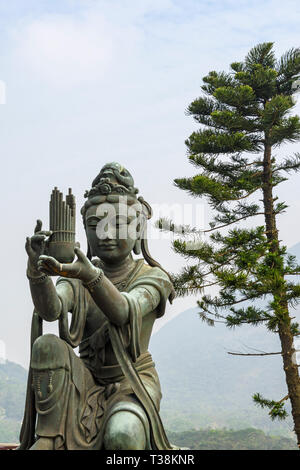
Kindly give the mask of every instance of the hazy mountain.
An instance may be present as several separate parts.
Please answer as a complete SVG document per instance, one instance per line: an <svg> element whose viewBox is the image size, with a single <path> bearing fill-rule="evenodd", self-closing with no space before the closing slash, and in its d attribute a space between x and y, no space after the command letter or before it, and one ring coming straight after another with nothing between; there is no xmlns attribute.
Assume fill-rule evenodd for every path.
<svg viewBox="0 0 300 470"><path fill-rule="evenodd" d="M281 355L259 357L230 355L226 352L277 352L281 350L278 337L264 328L247 325L228 330L222 323L216 323L216 327L211 327L201 321L197 313L197 307L182 313L162 327L151 339L150 348L160 376L163 394L161 413L167 428L172 430L181 429L201 428L209 426L219 428L224 426L239 429L247 427L255 427L268 431L285 433L294 428L290 417L284 422L271 421L266 410L259 409L252 401L252 395L257 392L270 399L279 400L287 394ZM300 242L288 251L300 260Z"/></svg>
<svg viewBox="0 0 300 470"><path fill-rule="evenodd" d="M5 363L0 365L0 442L17 442L19 434L21 422L23 416L25 397L27 375L27 371L20 365L8 361Z"/></svg>
<svg viewBox="0 0 300 470"><path fill-rule="evenodd" d="M273 432L287 432L293 427L290 419L283 422L272 422L268 416L268 412L257 408L250 397L256 392L260 392L265 397L278 400L284 397L287 393L282 366L281 356L249 357L227 355L227 351L238 352L249 352L250 347L261 351L272 352L280 351L279 341L275 335L260 327L244 326L231 331L221 324L211 328L202 322L197 315L197 309L191 309L179 315L160 329L151 339L150 347L160 378L163 395L161 413L167 428L171 430L210 427L225 427L239 429L247 427L254 427Z"/></svg>
<svg viewBox="0 0 300 470"><path fill-rule="evenodd" d="M183 431L179 433L173 432L168 432L169 441L180 447L186 447L192 450L298 450L296 440L280 436L274 436L266 435L263 431L251 428L238 430L218 429L220 430L203 430Z"/></svg>
<svg viewBox="0 0 300 470"><path fill-rule="evenodd" d="M27 379L27 371L21 366L12 362L8 361L5 363L0 365L0 408L5 409L5 416L10 419L22 420L25 396L25 386Z"/></svg>
<svg viewBox="0 0 300 470"><path fill-rule="evenodd" d="M288 252L293 255L297 257L298 262L300 262L300 242L288 249Z"/></svg>

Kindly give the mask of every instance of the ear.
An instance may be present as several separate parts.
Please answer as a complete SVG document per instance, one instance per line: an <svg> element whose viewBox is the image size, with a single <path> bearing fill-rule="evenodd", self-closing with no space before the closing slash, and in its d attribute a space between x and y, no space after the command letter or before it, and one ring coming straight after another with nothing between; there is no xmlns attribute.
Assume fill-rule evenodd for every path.
<svg viewBox="0 0 300 470"><path fill-rule="evenodd" d="M139 255L141 252L141 240L139 239L137 239L134 246L133 250L136 255Z"/></svg>

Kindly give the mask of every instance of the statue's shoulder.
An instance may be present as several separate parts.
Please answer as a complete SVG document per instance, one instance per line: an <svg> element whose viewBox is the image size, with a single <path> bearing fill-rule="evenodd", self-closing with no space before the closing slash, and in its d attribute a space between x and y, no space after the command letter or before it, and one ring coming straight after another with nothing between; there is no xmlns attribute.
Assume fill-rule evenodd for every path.
<svg viewBox="0 0 300 470"><path fill-rule="evenodd" d="M163 269L158 266L150 266L150 265L146 263L144 259L137 259L136 262L137 274L135 277L135 279L142 276L159 277L161 277L165 279L169 279L168 275L167 274Z"/></svg>
<svg viewBox="0 0 300 470"><path fill-rule="evenodd" d="M151 266L143 260L136 260L140 263L140 268L135 276L130 283L128 290L129 291L137 287L145 287L149 286L153 287L158 290L161 300L157 309L157 319L164 314L167 299L169 299L171 303L174 297L173 293L174 291L173 285L169 276L163 269L158 266Z"/></svg>

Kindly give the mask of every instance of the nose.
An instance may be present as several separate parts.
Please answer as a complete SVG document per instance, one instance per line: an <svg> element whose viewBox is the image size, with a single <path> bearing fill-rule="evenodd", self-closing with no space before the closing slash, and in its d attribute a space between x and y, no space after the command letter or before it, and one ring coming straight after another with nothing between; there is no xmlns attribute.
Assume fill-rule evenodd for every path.
<svg viewBox="0 0 300 470"><path fill-rule="evenodd" d="M108 234L101 239L104 241L109 241L113 240L113 236L112 238L111 234L108 233Z"/></svg>
<svg viewBox="0 0 300 470"><path fill-rule="evenodd" d="M106 224L104 227L102 224L98 224L96 229L96 233L99 240L112 240L116 238L115 228L110 224Z"/></svg>

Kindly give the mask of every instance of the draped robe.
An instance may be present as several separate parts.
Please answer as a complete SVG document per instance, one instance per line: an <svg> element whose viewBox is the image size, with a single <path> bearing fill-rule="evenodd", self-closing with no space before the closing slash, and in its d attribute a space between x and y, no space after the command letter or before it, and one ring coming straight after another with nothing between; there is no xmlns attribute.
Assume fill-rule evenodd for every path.
<svg viewBox="0 0 300 470"><path fill-rule="evenodd" d="M150 354L146 348L150 338L153 321L164 314L167 300L172 290L172 285L166 273L157 267L150 267L141 259L135 261L135 266L125 282L115 285L128 302L129 314L129 323L121 327L112 324L95 303L89 292L78 279L59 278L57 282L57 291L62 303L62 310L59 319L59 338L53 335L42 336L42 323L37 311L33 315L31 365L28 381L27 394L24 418L20 438L20 449L30 448L34 441L34 437L54 437L54 449L75 449L98 450L103 448L103 439L107 420L115 413L126 410L136 414L143 423L147 439L147 449L165 450L172 448L166 436L159 414L161 395L159 379ZM143 316L142 305L139 299L141 295L147 295L153 306L152 311ZM63 290L72 294L72 321L69 329L67 301ZM107 351L113 351L116 362L107 364ZM72 349L79 345L79 358ZM96 326L91 324L91 318L97 316ZM44 383L48 384L46 393Z"/></svg>

